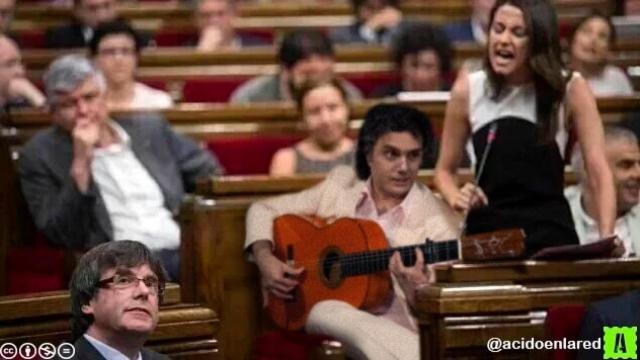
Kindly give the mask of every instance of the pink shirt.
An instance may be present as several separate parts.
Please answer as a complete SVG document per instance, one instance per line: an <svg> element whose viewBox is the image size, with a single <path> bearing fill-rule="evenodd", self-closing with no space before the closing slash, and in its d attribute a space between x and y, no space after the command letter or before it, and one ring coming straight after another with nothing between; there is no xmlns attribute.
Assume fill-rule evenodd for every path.
<svg viewBox="0 0 640 360"><path fill-rule="evenodd" d="M414 206L420 206L417 185L414 183L409 192L400 204L382 214L378 214L378 212L371 194L371 180L369 179L362 192L362 197L356 206L355 217L362 218L374 221L380 225L386 236L390 247L398 246L395 242L395 230L403 225L403 221ZM417 333L416 325L408 319L398 296L393 296L391 302L383 308L372 311L376 315L390 320Z"/></svg>

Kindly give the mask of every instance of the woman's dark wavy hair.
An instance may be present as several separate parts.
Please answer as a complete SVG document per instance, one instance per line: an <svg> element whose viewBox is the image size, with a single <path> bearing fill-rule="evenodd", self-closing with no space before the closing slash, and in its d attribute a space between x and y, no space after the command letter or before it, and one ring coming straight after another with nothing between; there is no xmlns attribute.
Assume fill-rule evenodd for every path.
<svg viewBox="0 0 640 360"><path fill-rule="evenodd" d="M364 180L368 179L372 173L367 160L379 138L391 132L408 132L422 142L423 154L423 163L432 167L436 157L436 146L430 121L426 114L414 108L406 106L393 104L378 104L373 107L366 113L364 121L359 133L356 154L356 172L359 179Z"/></svg>
<svg viewBox="0 0 640 360"><path fill-rule="evenodd" d="M77 339L85 333L94 320L93 316L85 314L82 310L82 306L89 304L99 290L98 283L106 270L122 268L131 268L147 264L159 280L159 304L163 299L163 292L168 276L159 259L143 244L135 241L124 240L120 241L113 241L101 244L93 248L83 255L79 261L72 275L69 286L70 293L72 318L71 322L73 339Z"/></svg>
<svg viewBox="0 0 640 360"><path fill-rule="evenodd" d="M88 44L89 51L92 56L96 56L98 53L100 42L106 37L112 35L125 35L129 37L133 40L136 53L138 55L144 46L144 42L140 34L124 20L120 19L114 20L98 25L94 31L94 33Z"/></svg>
<svg viewBox="0 0 640 360"><path fill-rule="evenodd" d="M554 7L549 0L497 0L490 14L490 33L497 9L504 5L511 5L518 8L522 11L529 39L529 54L527 63L533 74L533 81L536 93L536 112L540 138L544 142L549 142L553 140L558 129L557 116L566 91L566 85L571 76L570 72L564 73L565 67L562 60L557 18ZM494 100L499 99L505 86L505 79L494 71L489 60L489 54L491 50L488 45L485 60L485 66L491 88L491 95Z"/></svg>
<svg viewBox="0 0 640 360"><path fill-rule="evenodd" d="M443 76L451 71L453 54L451 43L444 31L438 26L427 23L414 23L402 28L394 41L392 49L392 53L393 61L399 69L405 57L409 55L417 55L422 51L433 50L439 58L440 70Z"/></svg>
<svg viewBox="0 0 640 360"><path fill-rule="evenodd" d="M569 44L572 44L578 29L588 21L592 19L602 19L608 25L610 32L609 40L608 42L610 46L615 43L617 38L617 34L614 26L609 16L608 16L598 10L594 10L587 15L581 18L572 26L569 39L570 40Z"/></svg>

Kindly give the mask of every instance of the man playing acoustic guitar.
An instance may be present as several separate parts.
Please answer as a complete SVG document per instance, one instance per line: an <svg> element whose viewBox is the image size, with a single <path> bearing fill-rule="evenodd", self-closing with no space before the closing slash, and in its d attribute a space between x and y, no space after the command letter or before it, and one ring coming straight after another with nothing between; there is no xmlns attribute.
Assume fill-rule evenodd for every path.
<svg viewBox="0 0 640 360"><path fill-rule="evenodd" d="M416 181L423 154L432 139L429 135L429 121L424 114L414 109L397 105L377 105L368 112L359 134L355 170L342 166L333 170L321 184L299 193L286 195L254 203L247 214L247 235L245 248L252 256L261 271L263 294L289 300L305 269L282 261L273 255L273 222L279 215L293 214L332 219L347 217L373 220L383 229L390 247L424 244L425 239L442 240L456 238L460 218L425 186ZM319 302L310 310L305 327L308 332L329 335L342 342L349 356L358 359L419 359L419 338L415 321L408 306L413 303L415 288L429 284L429 274L421 251L417 250L415 266L405 266L397 251L389 258L389 269L393 275L393 294L385 305L372 311L359 310L343 301L329 300Z"/></svg>

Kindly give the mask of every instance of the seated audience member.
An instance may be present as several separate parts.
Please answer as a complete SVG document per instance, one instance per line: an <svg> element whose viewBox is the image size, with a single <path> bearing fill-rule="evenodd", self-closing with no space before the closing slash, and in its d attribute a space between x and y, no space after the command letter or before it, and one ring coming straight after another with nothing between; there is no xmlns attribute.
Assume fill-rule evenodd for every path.
<svg viewBox="0 0 640 360"><path fill-rule="evenodd" d="M85 48L93 35L94 29L101 23L112 21L119 18L117 10L117 0L73 0L73 19L67 24L56 27L48 30L45 35L45 46L52 49L67 48Z"/></svg>
<svg viewBox="0 0 640 360"><path fill-rule="evenodd" d="M105 99L106 85L102 74L84 57L77 55L67 55L56 60L50 65L44 77L44 82L53 125L37 134L22 148L18 167L23 193L36 225L48 240L58 245L75 249L86 250L104 242L131 239L141 242L159 255L173 280L178 280L179 261L180 229L174 218L180 207L185 191L191 191L195 186L196 178L218 173L222 170L213 156L202 150L193 142L174 132L160 115L146 113L117 121L109 118Z"/></svg>
<svg viewBox="0 0 640 360"><path fill-rule="evenodd" d="M270 175L280 176L307 173L328 172L337 165L352 165L354 161L354 142L346 136L349 118L349 109L345 91L337 78L306 82L297 92L296 97L297 107L310 134L307 138L291 147L279 150L274 156L270 168Z"/></svg>
<svg viewBox="0 0 640 360"><path fill-rule="evenodd" d="M76 354L74 359L111 360L121 359L162 360L170 358L143 347L144 343L157 326L159 315L159 305L162 301L167 275L160 262L143 244L134 241L124 240L101 244L88 251L80 259L70 281L70 290L72 321L72 332Z"/></svg>
<svg viewBox="0 0 640 360"><path fill-rule="evenodd" d="M469 0L472 11L471 18L466 20L450 24L445 26L444 29L451 42L474 42L481 45L485 45L487 42L487 36L489 29L489 24L490 12L496 0Z"/></svg>
<svg viewBox="0 0 640 360"><path fill-rule="evenodd" d="M625 293L619 296L599 301L590 305L583 320L579 338L581 340L594 341L600 339L601 343L601 349L588 349L581 347L577 352L577 360L599 360L609 358L634 358L629 356L621 356L605 357L603 350L605 346L604 333L604 327L619 327L623 326L640 327L640 290L636 290ZM636 341L635 336L632 339L624 338L625 342L617 339L615 335L610 341L616 341L611 345L611 349L618 348L623 353L627 353L636 354L630 349L637 349L636 344L631 344L627 341Z"/></svg>
<svg viewBox="0 0 640 360"><path fill-rule="evenodd" d="M610 46L615 43L615 28L608 17L597 12L580 20L571 35L570 58L570 64L572 69L579 72L588 82L594 95L598 97L633 95L633 89L630 81L622 69L609 63L610 54Z"/></svg>
<svg viewBox="0 0 640 360"><path fill-rule="evenodd" d="M401 30L393 45L393 59L397 70L400 74L400 84L380 88L375 91L376 96L382 97L387 96L395 96L398 92L411 91L437 91L448 90L449 86L447 78L451 71L452 48L448 39L440 28L425 23L410 25Z"/></svg>
<svg viewBox="0 0 640 360"><path fill-rule="evenodd" d="M616 191L617 203L617 217L615 227L615 233L623 242L625 249L624 256L635 256L640 249L640 207L638 206L640 198L640 150L636 136L629 130L618 127L605 127L605 151L606 157L613 174ZM585 244L597 241L600 238L596 220L594 197L589 190L581 150L577 147L572 160L572 165L580 180L579 184L565 189L565 195L568 199L577 233L581 244Z"/></svg>
<svg viewBox="0 0 640 360"><path fill-rule="evenodd" d="M0 0L0 34L8 34L10 30L11 22L12 22L15 10L15 0Z"/></svg>
<svg viewBox="0 0 640 360"><path fill-rule="evenodd" d="M331 33L331 39L337 44L357 43L374 44L389 44L395 34L402 27L402 13L398 7L398 0L351 0L352 6L356 20L353 24L347 27L336 28Z"/></svg>
<svg viewBox="0 0 640 360"><path fill-rule="evenodd" d="M234 22L237 12L235 0L197 0L195 6L195 20L199 30L199 38L197 44L197 50L205 52L209 52L221 49L238 49L249 46L266 45L270 45L265 41L256 37L245 36L237 34L234 27Z"/></svg>
<svg viewBox="0 0 640 360"><path fill-rule="evenodd" d="M166 92L155 89L134 80L140 52L142 45L140 38L136 31L123 21L114 21L101 24L97 27L89 44L89 49L94 62L104 75L107 87L105 95L108 109L165 109L173 106L173 102L170 96Z"/></svg>
<svg viewBox="0 0 640 360"><path fill-rule="evenodd" d="M294 90L307 80L332 76L334 65L334 48L329 38L320 31L312 30L296 30L285 35L278 52L278 60L280 64L280 70L277 74L260 76L246 82L233 92L230 102L235 103L245 103L283 101L292 101ZM360 92L353 84L343 80L343 85L350 101L363 98Z"/></svg>
<svg viewBox="0 0 640 360"><path fill-rule="evenodd" d="M20 52L15 42L6 35L0 34L0 115L9 114L12 108L17 107L31 106L38 107L44 105L45 99L43 95L38 88L25 77L25 70L22 61Z"/></svg>
<svg viewBox="0 0 640 360"><path fill-rule="evenodd" d="M324 218L355 217L377 221L384 231L391 247L422 243L427 238L438 240L450 239L456 236L459 219L449 208L424 185L416 181L428 135L424 114L415 109L397 105L380 104L375 106L367 113L358 138L355 169L344 166L336 167L321 184L299 193L286 195L256 202L250 208L247 214L247 232L245 250L253 255L261 274L263 293L282 298L291 298L290 292L299 284L296 279L305 269L290 267L272 254L273 222L276 217L285 214L311 215ZM389 267L394 276L394 294L385 308L372 313L357 309L341 301L329 300L317 303L311 310L306 325L307 332L330 335L344 344L348 356L358 359L419 359L419 338L415 321L409 309L414 300L415 288L429 283L421 251L416 251L417 261L413 267L404 267L397 252L390 259Z"/></svg>

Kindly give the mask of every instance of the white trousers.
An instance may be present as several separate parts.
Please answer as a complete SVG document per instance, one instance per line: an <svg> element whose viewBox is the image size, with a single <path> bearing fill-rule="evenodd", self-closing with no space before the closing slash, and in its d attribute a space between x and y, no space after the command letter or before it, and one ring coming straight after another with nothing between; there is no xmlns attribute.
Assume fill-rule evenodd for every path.
<svg viewBox="0 0 640 360"><path fill-rule="evenodd" d="M342 301L332 300L327 300L318 303L313 307L309 315L306 326L306 331L311 333L328 335L341 342L348 356L357 359L380 360L420 360L419 335L404 327L392 321L358 309Z"/></svg>

